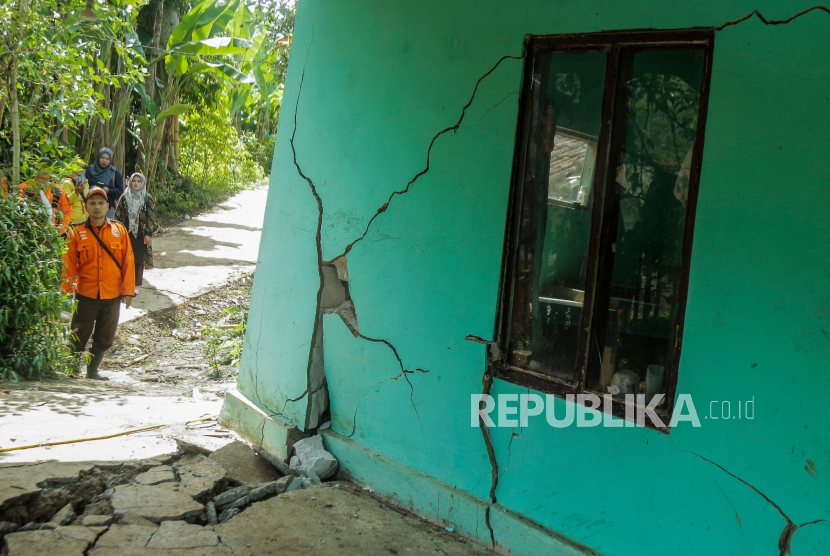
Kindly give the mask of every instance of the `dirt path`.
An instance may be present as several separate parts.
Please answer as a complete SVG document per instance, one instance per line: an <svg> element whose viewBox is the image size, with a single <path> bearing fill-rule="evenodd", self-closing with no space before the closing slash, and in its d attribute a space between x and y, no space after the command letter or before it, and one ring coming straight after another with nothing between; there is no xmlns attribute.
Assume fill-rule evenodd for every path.
<svg viewBox="0 0 830 556"><path fill-rule="evenodd" d="M158 237L155 242L157 268L145 273L145 284L131 310L123 310L115 344L108 353L100 370L111 381L105 382L60 377L42 382L0 382L0 449L105 436L156 425L169 426L110 439L0 452L0 463L54 459L59 461L120 460L151 457L177 450L174 438L195 439L215 449L237 438L234 432L222 429L214 421L186 422L219 414L225 391L234 385L259 242L267 188L241 192L209 212L189 220Z"/></svg>

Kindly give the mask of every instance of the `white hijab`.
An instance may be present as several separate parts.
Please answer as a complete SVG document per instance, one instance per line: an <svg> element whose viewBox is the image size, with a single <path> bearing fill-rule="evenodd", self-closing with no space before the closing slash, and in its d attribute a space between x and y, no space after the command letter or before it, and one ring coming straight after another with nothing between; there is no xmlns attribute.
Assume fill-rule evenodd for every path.
<svg viewBox="0 0 830 556"><path fill-rule="evenodd" d="M141 173L135 172L130 178L126 189L123 195L127 205L129 217L129 231L134 237L138 237L138 232L140 220L140 212L144 207L146 196L146 179ZM132 179L137 176L140 178L143 185L139 191L135 191L132 187Z"/></svg>

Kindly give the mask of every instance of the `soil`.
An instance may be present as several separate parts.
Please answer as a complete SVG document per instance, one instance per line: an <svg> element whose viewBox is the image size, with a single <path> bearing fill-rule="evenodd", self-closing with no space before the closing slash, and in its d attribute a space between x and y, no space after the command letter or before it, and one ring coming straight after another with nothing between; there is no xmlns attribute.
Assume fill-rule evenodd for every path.
<svg viewBox="0 0 830 556"><path fill-rule="evenodd" d="M235 384L249 303L253 276L245 276L174 307L149 313L141 318L119 325L115 343L105 357L101 370L115 382L131 384L145 396L195 395L194 388L207 395L214 394L219 397ZM115 377L108 370L119 374Z"/></svg>

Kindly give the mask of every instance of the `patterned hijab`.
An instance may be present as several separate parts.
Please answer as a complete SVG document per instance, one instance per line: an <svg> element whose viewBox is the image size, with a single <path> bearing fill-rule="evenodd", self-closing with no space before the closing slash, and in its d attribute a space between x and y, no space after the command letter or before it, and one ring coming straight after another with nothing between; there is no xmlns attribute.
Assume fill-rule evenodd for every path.
<svg viewBox="0 0 830 556"><path fill-rule="evenodd" d="M129 217L129 231L134 237L138 237L138 231L140 220L140 212L144 206L147 192L146 183L146 179L142 174L137 172L131 176L123 195L127 205ZM140 191L135 191L132 186L133 177L140 177L142 184Z"/></svg>

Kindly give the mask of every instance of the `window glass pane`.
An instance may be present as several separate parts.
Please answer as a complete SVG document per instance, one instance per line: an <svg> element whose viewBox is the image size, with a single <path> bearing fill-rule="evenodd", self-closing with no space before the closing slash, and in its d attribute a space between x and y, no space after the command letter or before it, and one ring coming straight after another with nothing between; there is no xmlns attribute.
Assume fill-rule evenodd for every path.
<svg viewBox="0 0 830 556"><path fill-rule="evenodd" d="M610 155L611 186L606 206L610 238L602 247L608 251L602 255L597 303L600 311L607 311L607 316L596 323L596 349L591 350L591 358L601 357L600 365L590 364L592 384L613 393L665 393L665 378L673 348L678 294L683 264L682 258L690 166L697 126L704 58L702 49L683 49L622 52L619 65L624 87L618 93L617 105L627 111L617 120Z"/></svg>
<svg viewBox="0 0 830 556"><path fill-rule="evenodd" d="M531 117L522 189L518 247L514 277L508 364L566 379L573 379L579 351L579 332L583 314L582 305L585 286L597 137L600 128L607 55L604 51L540 53L536 59L531 96Z"/></svg>

